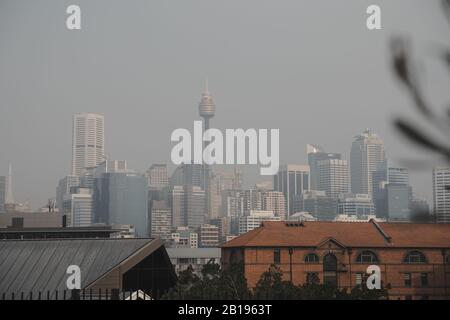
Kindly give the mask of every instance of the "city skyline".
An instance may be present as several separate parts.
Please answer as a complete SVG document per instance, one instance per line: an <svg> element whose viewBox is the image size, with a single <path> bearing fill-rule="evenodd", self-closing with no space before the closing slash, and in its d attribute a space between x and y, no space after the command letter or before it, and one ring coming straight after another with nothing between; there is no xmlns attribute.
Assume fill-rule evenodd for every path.
<svg viewBox="0 0 450 320"><path fill-rule="evenodd" d="M0 134L1 138L0 173L6 176L9 162L14 165L14 194L17 201L23 202L28 198L33 208L44 205L47 198L52 197L58 180L68 174L71 155L71 140L70 119L74 113L88 111L105 114L106 128L105 150L113 159L127 159L131 167L142 173L153 163L170 163L170 132L175 128L185 127L198 117L198 97L206 75L209 79L209 88L218 107L213 123L216 128L237 127L280 128L280 163L308 163L303 148L308 143L323 145L328 151L342 153L344 160L348 160L352 137L367 127L373 128L385 141L386 152L393 166L403 166L403 160L429 160L428 155L402 139L392 126L392 116L399 114L410 114L411 103L391 73L388 56L389 39L396 34L411 34L419 54L428 52L430 44L446 44L446 23L438 4L424 4L420 1L378 1L383 10L383 29L372 33L365 29L365 10L370 1L352 1L344 8L335 3L323 4L288 1L260 6L255 0L244 3L233 1L213 5L200 1L178 5L155 2L144 6L140 3L122 4L114 1L108 14L103 15L103 3L79 2L86 11L85 29L78 33L67 34L64 23L58 20L60 11L65 12L64 5L27 4L31 10L21 10L23 2L1 3L5 10L0 10L0 40L5 48L0 60L0 79L1 103ZM410 168L411 182L418 194L432 200L432 166L445 164L433 159L434 163L424 168ZM447 101L446 76L433 64L427 75L431 84L436 86L429 94L438 101ZM251 185L266 178L259 178L256 168L248 167L244 169L245 181ZM354 59L349 52L357 52L359 59ZM210 12L206 18L200 7ZM332 30L342 30L337 38ZM405 5L409 8L408 15L403 14ZM34 41L16 41L24 37ZM148 14L136 16L140 11Z"/></svg>

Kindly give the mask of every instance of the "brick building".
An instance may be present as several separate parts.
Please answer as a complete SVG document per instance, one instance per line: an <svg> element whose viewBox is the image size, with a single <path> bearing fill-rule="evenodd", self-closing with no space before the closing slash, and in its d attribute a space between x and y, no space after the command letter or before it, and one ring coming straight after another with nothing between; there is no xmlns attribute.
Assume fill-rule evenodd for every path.
<svg viewBox="0 0 450 320"><path fill-rule="evenodd" d="M368 265L377 265L381 268L381 282L389 291L389 299L450 299L450 224L378 223L372 220L368 222L264 222L260 227L229 241L222 246L222 263L224 267L235 262L244 262L246 278L250 287L254 287L261 275L273 264L278 265L282 271L285 280L289 280L296 284L303 284L309 281L317 281L336 284L339 288L352 288L361 283L366 275Z"/></svg>

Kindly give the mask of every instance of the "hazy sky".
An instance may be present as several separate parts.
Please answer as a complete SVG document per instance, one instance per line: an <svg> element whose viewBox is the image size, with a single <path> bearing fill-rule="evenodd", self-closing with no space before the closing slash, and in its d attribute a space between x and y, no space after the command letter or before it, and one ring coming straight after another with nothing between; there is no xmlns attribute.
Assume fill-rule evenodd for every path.
<svg viewBox="0 0 450 320"><path fill-rule="evenodd" d="M130 167L142 172L153 162L170 162L170 134L176 128L192 128L194 119L198 119L198 106L204 78L208 76L210 90L216 103L216 114L211 126L221 128L280 128L281 163L306 163L305 144L312 143L323 145L329 152L342 152L347 160L353 137L367 127L373 128L384 140L391 166L405 159L433 159L426 152L417 149L397 134L392 125L392 118L399 115L418 120L407 96L389 69L389 38L397 34L410 36L423 75L428 97L439 107L450 103L448 71L435 60L435 47L448 45L450 28L441 10L440 1L406 0L307 0L227 0L49 1L0 0L0 173L6 174L9 161L14 167L14 193L17 201L29 200L35 208L54 195L58 179L69 173L71 157L71 118L73 113L86 111L104 113L106 126L106 150L111 159L127 159ZM412 173L412 183L416 192L431 199L431 166ZM378 3L382 9L382 31L366 30L366 7ZM82 31L66 30L66 6L78 4L82 11ZM247 184L257 181L258 167L245 171Z"/></svg>

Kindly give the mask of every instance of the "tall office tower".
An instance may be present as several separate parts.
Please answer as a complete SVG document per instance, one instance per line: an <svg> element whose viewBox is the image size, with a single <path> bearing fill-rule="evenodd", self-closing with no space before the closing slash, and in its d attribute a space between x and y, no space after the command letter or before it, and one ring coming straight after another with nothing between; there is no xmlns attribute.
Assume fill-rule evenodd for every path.
<svg viewBox="0 0 450 320"><path fill-rule="evenodd" d="M185 226L196 228L202 224L205 223L207 214L205 210L206 206L205 204L206 198L205 191L199 187L195 186L185 186L185 198L186 196L185 204Z"/></svg>
<svg viewBox="0 0 450 320"><path fill-rule="evenodd" d="M383 190L384 196L384 202L383 200L384 208L381 215L377 211L377 217L383 217L388 219L388 221L411 221L410 198L410 189L409 185L402 183L389 183L385 185Z"/></svg>
<svg viewBox="0 0 450 320"><path fill-rule="evenodd" d="M172 214L171 209L164 200L160 201L155 201L155 199L152 203L151 214L149 218L150 226L149 231L150 237L155 238L159 238L166 241L170 239L172 227Z"/></svg>
<svg viewBox="0 0 450 320"><path fill-rule="evenodd" d="M185 203L185 196L184 187L182 186L174 186L171 191L170 200L170 206L172 210L172 227L174 228L182 226L184 226Z"/></svg>
<svg viewBox="0 0 450 320"><path fill-rule="evenodd" d="M5 202L5 206L12 205L13 207L15 203L13 193L12 174L12 166L10 163L9 167L8 174L6 181L6 185Z"/></svg>
<svg viewBox="0 0 450 320"><path fill-rule="evenodd" d="M307 144L306 149L308 160L308 164L310 167L310 179L311 183L310 190L322 190L318 188L319 180L319 176L318 161L335 159L340 160L342 155L338 153L328 153L320 146L309 144Z"/></svg>
<svg viewBox="0 0 450 320"><path fill-rule="evenodd" d="M320 160L316 162L316 168L318 172L318 181L317 190L325 191L326 195L333 198L337 198L340 194L344 193L348 193L349 189L349 179L348 164L347 160L329 159L325 160Z"/></svg>
<svg viewBox="0 0 450 320"><path fill-rule="evenodd" d="M65 196L70 194L71 187L75 187L80 186L80 177L76 176L72 176L68 175L70 176L65 176L64 178L60 179L58 185L56 189L56 204L58 209L62 210L63 206L63 201Z"/></svg>
<svg viewBox="0 0 450 320"><path fill-rule="evenodd" d="M147 180L145 176L132 172L106 172L95 178L94 196L95 210L95 222L108 224L113 226L130 225L134 226L135 230L137 236L148 236L148 193Z"/></svg>
<svg viewBox="0 0 450 320"><path fill-rule="evenodd" d="M72 164L71 175L75 175L79 176L84 172L85 168L98 166L97 165L104 161L104 115L93 113L78 113L73 115L73 129L72 152Z"/></svg>
<svg viewBox="0 0 450 320"><path fill-rule="evenodd" d="M6 177L4 176L0 176L0 213L4 212L5 210L4 203L5 205L6 189Z"/></svg>
<svg viewBox="0 0 450 320"><path fill-rule="evenodd" d="M147 172L148 182L149 187L155 189L161 189L167 187L169 184L169 179L168 175L167 166L166 164L153 164L151 166Z"/></svg>
<svg viewBox="0 0 450 320"><path fill-rule="evenodd" d="M375 171L382 170L386 167L386 159L383 141L374 133L367 128L363 133L355 137L355 139L352 144L350 161L351 181L351 187L352 193L359 194L367 194L371 197L373 197L373 174Z"/></svg>
<svg viewBox="0 0 450 320"><path fill-rule="evenodd" d="M92 190L88 188L72 187L70 193L64 195L61 213L67 217L67 226L72 227L84 227L91 226L93 222L93 216L94 206L92 196Z"/></svg>
<svg viewBox="0 0 450 320"><path fill-rule="evenodd" d="M449 190L450 182L450 167L437 167L433 169L433 195L434 213L436 216L436 222L441 223L450 223L450 188Z"/></svg>
<svg viewBox="0 0 450 320"><path fill-rule="evenodd" d="M186 185L184 186L173 186L171 194L172 220L173 227L186 226L196 228L207 220L205 208L205 191L198 186Z"/></svg>
<svg viewBox="0 0 450 320"><path fill-rule="evenodd" d="M407 168L397 167L389 167L387 173L387 179L388 183L399 184L401 184L409 186L409 173Z"/></svg>
<svg viewBox="0 0 450 320"><path fill-rule="evenodd" d="M221 176L216 173L212 172L211 173L211 177L209 185L209 197L208 212L207 210L208 215L208 219L212 219L217 218L221 215L220 214L221 199L222 185Z"/></svg>
<svg viewBox="0 0 450 320"><path fill-rule="evenodd" d="M278 191L262 191L262 210L268 211L272 211L276 217L280 217L282 221L286 219L286 202L283 193L282 193Z"/></svg>
<svg viewBox="0 0 450 320"><path fill-rule="evenodd" d="M301 196L304 191L310 191L310 170L308 165L285 165L280 167L280 169L276 175L274 175L274 187L275 191L279 191L283 193L285 197L286 201L287 215L289 216L293 213L301 211Z"/></svg>

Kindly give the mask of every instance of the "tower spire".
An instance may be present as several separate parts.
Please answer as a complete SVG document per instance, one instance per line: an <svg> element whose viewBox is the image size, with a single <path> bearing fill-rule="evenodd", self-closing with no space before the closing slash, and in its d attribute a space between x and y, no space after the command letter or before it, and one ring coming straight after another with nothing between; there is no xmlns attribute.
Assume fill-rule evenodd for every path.
<svg viewBox="0 0 450 320"><path fill-rule="evenodd" d="M12 166L10 162L9 167L9 169L7 179L6 193L5 200L5 204L14 204L14 199L12 187Z"/></svg>
<svg viewBox="0 0 450 320"><path fill-rule="evenodd" d="M208 77L206 77L205 80L205 85L204 92L205 94L209 94L208 79Z"/></svg>

